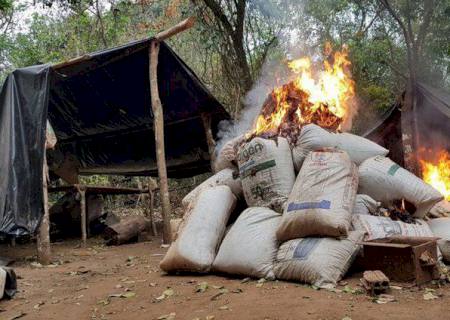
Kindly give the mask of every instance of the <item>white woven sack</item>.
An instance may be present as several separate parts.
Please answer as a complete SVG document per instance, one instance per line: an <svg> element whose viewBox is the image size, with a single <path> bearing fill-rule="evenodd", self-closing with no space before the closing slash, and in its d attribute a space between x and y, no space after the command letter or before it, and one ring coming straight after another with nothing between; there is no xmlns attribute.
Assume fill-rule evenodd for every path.
<svg viewBox="0 0 450 320"><path fill-rule="evenodd" d="M251 277L273 279L273 264L278 248L278 243L275 235L281 216L281 215L267 208L259 207L253 207L247 209L240 215L223 240L213 265L214 271Z"/></svg>
<svg viewBox="0 0 450 320"><path fill-rule="evenodd" d="M365 215L353 215L352 220L353 229L365 232L364 240L367 241L400 235L400 236L423 237L433 237L433 234L426 222L422 220L416 220L416 224L411 224L393 220L388 217Z"/></svg>
<svg viewBox="0 0 450 320"><path fill-rule="evenodd" d="M237 166L237 149L240 143L242 143L244 139L244 134L234 138L225 143L219 151L217 157L214 162L214 169L216 173L224 169L228 168L235 169Z"/></svg>
<svg viewBox="0 0 450 320"><path fill-rule="evenodd" d="M275 275L277 279L290 280L305 282L320 287L333 287L345 274L351 265L356 255L359 248L358 242L362 239L364 233L356 231L351 231L347 238L339 240L332 238L306 238L290 240L282 244L279 249L274 267Z"/></svg>
<svg viewBox="0 0 450 320"><path fill-rule="evenodd" d="M390 206L394 200L404 199L415 205L416 209L413 217L423 218L435 204L443 199L442 195L430 185L426 183L388 158L382 156L378 156L365 160L359 168L359 193L366 194L376 200L381 202L385 207Z"/></svg>
<svg viewBox="0 0 450 320"><path fill-rule="evenodd" d="M282 212L284 206L295 180L295 175L290 147L286 139L279 137L275 140L270 140L257 137L253 139L239 148L238 157L239 170L243 188L244 196L249 207L268 207L278 212Z"/></svg>
<svg viewBox="0 0 450 320"><path fill-rule="evenodd" d="M362 194L357 194L356 196L355 203L352 214L376 214L381 207L381 203L371 198L370 196Z"/></svg>
<svg viewBox="0 0 450 320"><path fill-rule="evenodd" d="M347 154L343 151L333 150L335 151L318 151L310 153L300 171L288 200L276 237L281 241L309 236L324 236L337 237L346 236L351 224L351 213L354 206L358 180L357 170L355 164L351 162Z"/></svg>
<svg viewBox="0 0 450 320"><path fill-rule="evenodd" d="M450 218L436 218L438 219L433 219L428 222L430 228L435 237L442 238L437 241L440 250L445 261L450 262Z"/></svg>
<svg viewBox="0 0 450 320"><path fill-rule="evenodd" d="M202 190L213 187L221 185L225 185L229 187L235 196L239 198L242 196L242 185L239 177L235 174L235 170L228 168L226 168L212 176L203 182L194 189L189 193L182 199L182 207L186 210L190 203L193 203Z"/></svg>
<svg viewBox="0 0 450 320"><path fill-rule="evenodd" d="M236 198L233 194L228 186L217 186L212 188L206 189L200 193L190 213L184 226L179 230L178 237L175 242L173 242L164 258L160 264L161 269L168 272L173 271L185 271L208 272L214 260L219 245L223 237L228 219L236 203Z"/></svg>
<svg viewBox="0 0 450 320"><path fill-rule="evenodd" d="M437 218L442 217L446 217L450 216L450 202L446 200L443 200L439 202L432 207L429 212L429 216Z"/></svg>
<svg viewBox="0 0 450 320"><path fill-rule="evenodd" d="M320 150L326 148L336 148L345 151L349 155L350 159L358 165L368 158L380 155L387 155L389 151L377 144L365 138L348 133L331 133L320 127L314 124L310 124L303 127L298 140L292 151L294 164L297 171L299 171L305 158L310 151Z"/></svg>

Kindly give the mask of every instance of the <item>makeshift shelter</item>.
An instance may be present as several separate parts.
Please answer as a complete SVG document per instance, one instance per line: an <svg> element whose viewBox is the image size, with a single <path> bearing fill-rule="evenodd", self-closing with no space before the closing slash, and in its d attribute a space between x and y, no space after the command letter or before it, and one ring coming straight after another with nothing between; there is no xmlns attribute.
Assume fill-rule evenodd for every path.
<svg viewBox="0 0 450 320"><path fill-rule="evenodd" d="M445 149L450 150L450 92L443 89L438 89L420 82L419 82L415 90L415 97L416 102L412 111L416 126L414 129L416 137L416 141L418 149L425 148L431 150L438 150ZM404 166L404 153L402 139L401 120L403 99L401 99L384 113L376 125L372 128L363 134L363 136L381 145L390 150L389 157L401 165Z"/></svg>
<svg viewBox="0 0 450 320"><path fill-rule="evenodd" d="M58 140L56 149L48 154L50 171L68 179L79 174L90 174L157 175L152 105L151 101L149 71L150 60L149 48L153 39L146 39L115 48L90 54L59 65L41 65L16 70L7 77L0 96L0 177L0 234L21 235L34 233L40 222L43 212L42 174L44 158L45 129L48 118ZM170 177L186 177L210 171L210 145L205 125L210 123L213 137L217 134L218 123L230 117L223 107L210 93L194 73L165 43L161 41L158 59L158 87L163 109L167 171Z"/></svg>

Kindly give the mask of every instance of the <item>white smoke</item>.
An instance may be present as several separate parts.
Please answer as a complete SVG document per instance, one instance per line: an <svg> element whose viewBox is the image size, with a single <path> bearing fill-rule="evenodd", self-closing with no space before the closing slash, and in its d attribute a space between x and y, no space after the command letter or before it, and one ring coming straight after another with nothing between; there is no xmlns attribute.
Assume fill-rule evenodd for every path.
<svg viewBox="0 0 450 320"><path fill-rule="evenodd" d="M274 87L282 85L294 79L295 75L290 72L285 61L305 56L310 56L313 64L321 62L323 58L320 48L317 44L313 45L311 35L303 34L298 28L294 29L288 26L296 23L296 14L292 12L303 10L303 5L302 1L295 0L284 0L280 2L276 0L254 0L250 2L253 9L258 10L265 18L279 20L284 18L287 21L284 28L278 35L279 51L284 52L284 59L277 58L265 61L260 71L260 75L242 101L244 106L238 118L231 121L224 121L219 124L218 140L216 150L218 152L226 142L251 130L257 117L260 113L264 102ZM357 105L356 100L351 103L350 115L342 125L342 130L347 131L351 129L352 121L357 112Z"/></svg>

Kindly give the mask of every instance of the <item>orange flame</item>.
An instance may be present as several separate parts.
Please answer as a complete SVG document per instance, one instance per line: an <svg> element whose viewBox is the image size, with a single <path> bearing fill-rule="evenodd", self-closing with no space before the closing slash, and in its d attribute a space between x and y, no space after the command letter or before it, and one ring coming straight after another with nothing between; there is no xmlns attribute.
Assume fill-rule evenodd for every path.
<svg viewBox="0 0 450 320"><path fill-rule="evenodd" d="M297 75L293 82L275 88L271 94L272 104L276 104L273 108L269 107L269 112L263 108L262 113L256 120L254 132L256 135L267 132L278 132L282 124L286 122L294 122L300 125L311 123L315 123L321 126L332 129L337 129L342 122L350 112L350 102L354 95L354 83L348 70L351 64L348 58L348 53L345 46L342 51L335 52L333 56L333 62L324 61L323 66L323 70L314 77L312 70L312 65L311 60L307 57L294 60L288 63L288 67ZM295 118L291 117L295 113Z"/></svg>
<svg viewBox="0 0 450 320"><path fill-rule="evenodd" d="M437 161L432 161L419 160L422 168L423 180L432 186L436 189L443 195L446 200L450 201L450 155L447 151L443 150L438 153Z"/></svg>

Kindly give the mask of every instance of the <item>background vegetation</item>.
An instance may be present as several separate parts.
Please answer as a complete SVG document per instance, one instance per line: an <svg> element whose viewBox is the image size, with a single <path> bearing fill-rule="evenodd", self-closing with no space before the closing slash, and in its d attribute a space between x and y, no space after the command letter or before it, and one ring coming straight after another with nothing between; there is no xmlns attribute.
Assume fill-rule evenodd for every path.
<svg viewBox="0 0 450 320"><path fill-rule="evenodd" d="M170 40L170 45L194 70L234 117L239 117L245 96L262 74L276 76L268 65L274 65L304 53L317 57L329 41L337 48L345 44L349 47L353 76L356 83L360 109L354 128L357 132L366 130L368 121L387 109L405 88L410 78L450 89L450 0L210 0L0 0L0 83L15 68L42 63L55 63L87 53L151 36L188 16L195 15L199 22L194 28Z"/></svg>

